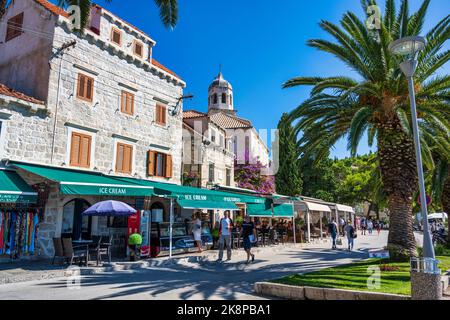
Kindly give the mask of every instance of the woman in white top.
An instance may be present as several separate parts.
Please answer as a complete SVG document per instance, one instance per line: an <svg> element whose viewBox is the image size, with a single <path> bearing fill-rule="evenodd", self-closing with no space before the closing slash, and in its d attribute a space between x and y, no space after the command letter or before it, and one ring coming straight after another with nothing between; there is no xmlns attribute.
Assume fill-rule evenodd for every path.
<svg viewBox="0 0 450 320"><path fill-rule="evenodd" d="M193 221L192 220L192 225L193 229L192 230L194 238L194 242L195 241L198 248L198 252L202 252L202 246L201 233L202 225L199 212L198 212L193 216L195 217Z"/></svg>

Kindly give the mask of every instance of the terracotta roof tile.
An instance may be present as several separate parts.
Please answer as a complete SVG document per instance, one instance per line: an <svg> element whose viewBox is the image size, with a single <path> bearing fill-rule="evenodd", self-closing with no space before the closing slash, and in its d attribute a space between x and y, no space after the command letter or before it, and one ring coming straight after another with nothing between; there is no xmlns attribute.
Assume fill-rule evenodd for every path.
<svg viewBox="0 0 450 320"><path fill-rule="evenodd" d="M3 95L23 100L24 101L31 102L31 103L44 105L45 104L44 102L30 96L24 94L8 87L5 85L0 83L0 95Z"/></svg>
<svg viewBox="0 0 450 320"><path fill-rule="evenodd" d="M161 69L178 78L180 79L182 78L175 73L157 61L153 58L152 59L152 64L157 67Z"/></svg>
<svg viewBox="0 0 450 320"><path fill-rule="evenodd" d="M212 121L218 125L226 129L243 128L250 128L253 126L251 122L245 119L244 119L234 116L220 112L216 113L215 113L210 116L211 121Z"/></svg>
<svg viewBox="0 0 450 320"><path fill-rule="evenodd" d="M44 0L33 0L48 10L57 15L60 15L66 17L66 18L69 17L69 14L63 9L53 4L48 1Z"/></svg>
<svg viewBox="0 0 450 320"><path fill-rule="evenodd" d="M207 114L194 110L187 110L183 112L183 118L186 119L194 118L203 117L207 116Z"/></svg>

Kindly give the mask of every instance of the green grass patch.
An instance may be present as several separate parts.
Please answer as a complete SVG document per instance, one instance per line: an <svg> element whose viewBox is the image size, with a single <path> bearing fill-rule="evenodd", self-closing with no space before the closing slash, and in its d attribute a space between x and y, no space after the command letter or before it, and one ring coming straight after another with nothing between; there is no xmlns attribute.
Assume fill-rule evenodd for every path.
<svg viewBox="0 0 450 320"><path fill-rule="evenodd" d="M410 295L410 262L392 262L381 259L369 259L357 263L329 268L301 275L297 274L274 280L272 282L292 285L343 289L365 291L388 293L395 294ZM375 265L381 269L380 286L378 289L368 288L368 279L373 273L369 268ZM439 266L443 272L450 269L450 256L438 256L437 259L441 261Z"/></svg>

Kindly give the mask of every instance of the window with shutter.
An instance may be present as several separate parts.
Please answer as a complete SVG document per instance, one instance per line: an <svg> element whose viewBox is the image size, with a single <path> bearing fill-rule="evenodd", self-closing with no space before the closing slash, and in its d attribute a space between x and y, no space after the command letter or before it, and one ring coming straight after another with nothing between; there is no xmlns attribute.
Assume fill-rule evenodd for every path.
<svg viewBox="0 0 450 320"><path fill-rule="evenodd" d="M71 138L70 165L73 166L88 168L90 167L91 149L92 137L81 133L73 132Z"/></svg>
<svg viewBox="0 0 450 320"><path fill-rule="evenodd" d="M9 19L7 23L7 30L6 35L5 42L7 42L19 36L23 33L23 28L22 30L23 24L24 14L23 12Z"/></svg>
<svg viewBox="0 0 450 320"><path fill-rule="evenodd" d="M124 91L122 91L121 100L121 112L124 113L131 115L135 114L134 113L134 94Z"/></svg>
<svg viewBox="0 0 450 320"><path fill-rule="evenodd" d="M90 77L80 73L79 72L78 77L77 98L90 102L94 101L93 100L94 88L94 79Z"/></svg>
<svg viewBox="0 0 450 320"><path fill-rule="evenodd" d="M148 175L151 176L170 178L173 176L173 165L172 156L167 154L162 153L153 151L148 151Z"/></svg>
<svg viewBox="0 0 450 320"><path fill-rule="evenodd" d="M121 173L130 174L132 173L133 151L133 147L134 146L121 143L117 143L116 162L116 172Z"/></svg>
<svg viewBox="0 0 450 320"><path fill-rule="evenodd" d="M134 54L142 58L143 56L143 44L135 40L134 43Z"/></svg>
<svg viewBox="0 0 450 320"><path fill-rule="evenodd" d="M121 31L118 29L114 27L113 26L111 33L111 41L116 44L120 46L121 46Z"/></svg>
<svg viewBox="0 0 450 320"><path fill-rule="evenodd" d="M163 105L159 104L157 104L156 107L156 122L157 124L165 126L166 125L166 121L167 107Z"/></svg>

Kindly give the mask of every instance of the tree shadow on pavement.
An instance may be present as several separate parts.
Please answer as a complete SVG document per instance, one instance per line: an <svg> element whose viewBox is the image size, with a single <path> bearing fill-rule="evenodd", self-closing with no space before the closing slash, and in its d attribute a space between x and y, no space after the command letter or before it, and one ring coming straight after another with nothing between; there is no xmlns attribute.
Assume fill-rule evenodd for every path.
<svg viewBox="0 0 450 320"><path fill-rule="evenodd" d="M175 260L171 263L165 264L161 266L145 267L133 270L108 272L83 276L81 280L81 289L86 288L92 289L92 292L98 289L102 292L106 291L111 293L93 297L97 299L123 298L127 296L147 294L149 299L203 299L220 298L230 300L236 299L243 294L253 294L253 286L255 282L260 281L272 280L297 273L304 273L314 271L319 269L353 262L368 257L367 252L363 251L346 252L341 250L321 249L307 249L299 250L289 250L277 253L275 257L263 254L252 263L248 265L242 262L235 262L219 263L207 261L193 262L182 262ZM57 290L62 290L66 288L66 280L62 279L48 283L36 284L50 287ZM89 291L86 291L86 298L89 298Z"/></svg>

